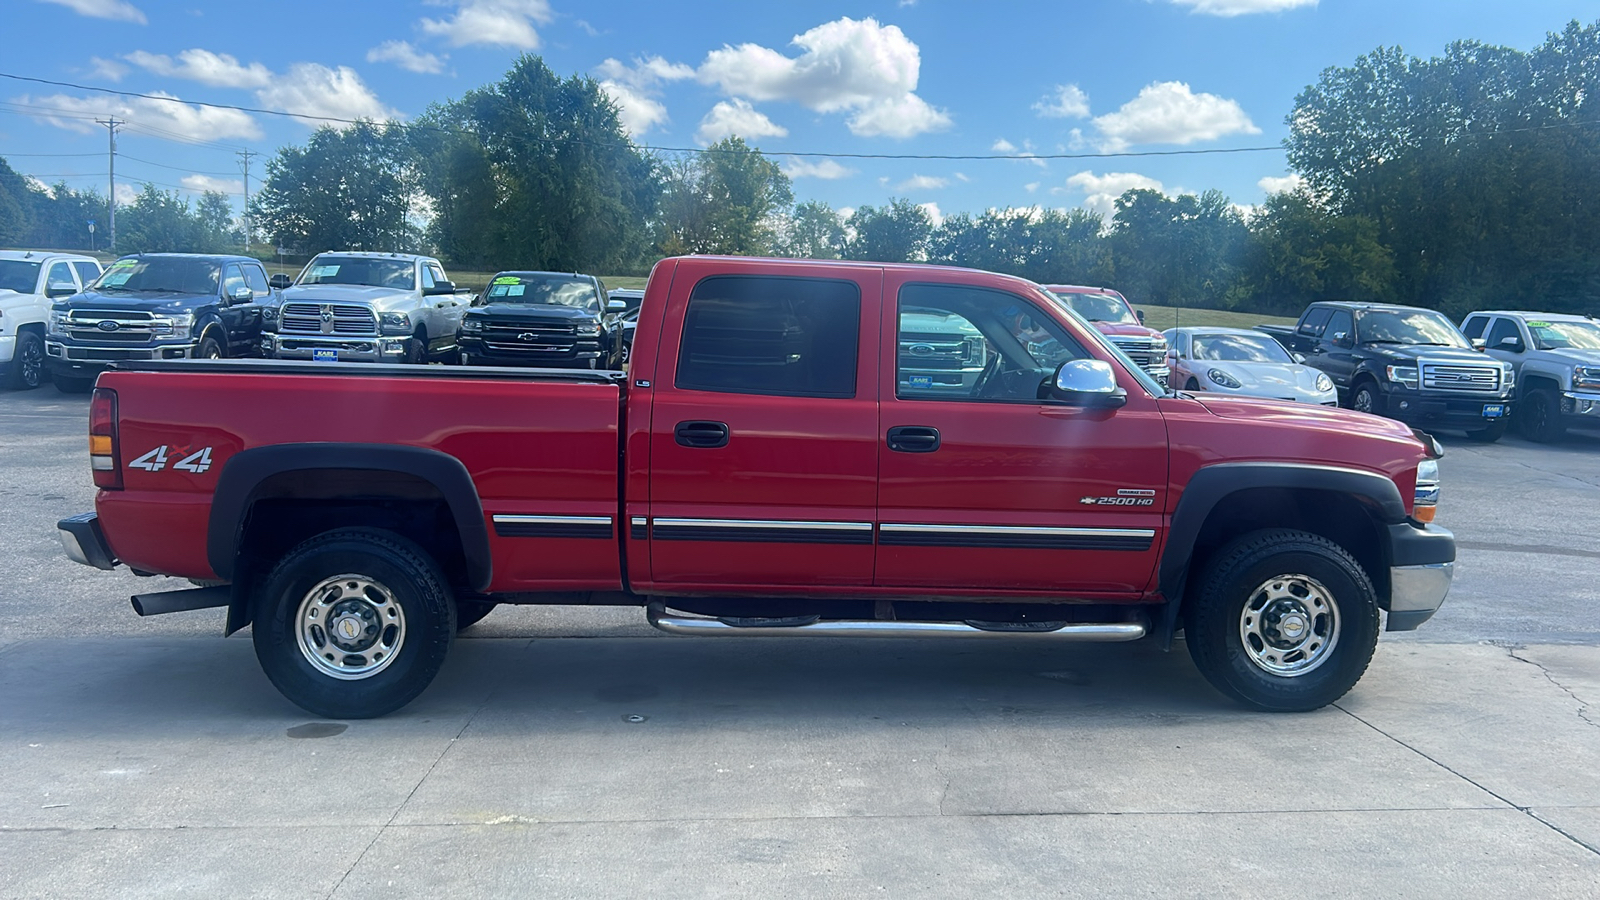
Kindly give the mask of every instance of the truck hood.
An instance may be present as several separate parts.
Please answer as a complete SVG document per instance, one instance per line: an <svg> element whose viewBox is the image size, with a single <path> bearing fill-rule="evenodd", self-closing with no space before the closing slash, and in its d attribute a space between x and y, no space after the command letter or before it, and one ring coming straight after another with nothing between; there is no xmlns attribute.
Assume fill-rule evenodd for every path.
<svg viewBox="0 0 1600 900"><path fill-rule="evenodd" d="M465 315L474 318L493 316L498 319L510 319L545 320L558 319L584 323L590 323L599 320L600 313L557 304L515 303L491 303L486 305L469 309Z"/></svg>
<svg viewBox="0 0 1600 900"><path fill-rule="evenodd" d="M1550 355L1561 361L1585 365L1595 365L1600 364L1600 350L1594 350L1575 348L1563 348L1542 351L1538 352ZM0 293L0 302L6 298Z"/></svg>
<svg viewBox="0 0 1600 900"><path fill-rule="evenodd" d="M1499 362L1481 351L1458 348L1427 345L1371 343L1363 343L1360 348L1369 353L1399 360L1413 361L1424 358L1464 364L1474 363L1496 366Z"/></svg>
<svg viewBox="0 0 1600 900"><path fill-rule="evenodd" d="M1312 404L1207 393L1193 395L1211 414L1226 419L1243 419L1271 424L1283 424L1324 431L1333 434L1363 434L1392 438L1413 438L1411 428L1397 421L1364 413Z"/></svg>
<svg viewBox="0 0 1600 900"><path fill-rule="evenodd" d="M379 311L385 311L396 308L415 306L420 300L418 293L413 290L357 285L328 285L293 286L283 291L283 303L305 302L314 303L348 303L364 305Z"/></svg>
<svg viewBox="0 0 1600 900"><path fill-rule="evenodd" d="M1108 336L1129 336L1153 338L1161 336L1161 332L1155 330L1139 324L1127 323L1116 323L1100 321L1090 323L1100 332Z"/></svg>
<svg viewBox="0 0 1600 900"><path fill-rule="evenodd" d="M99 309L174 314L190 312L199 307L215 304L219 299L212 295L195 295L178 292L128 293L117 292L103 293L90 291L76 294L64 301L56 302L55 307L71 310L80 309Z"/></svg>

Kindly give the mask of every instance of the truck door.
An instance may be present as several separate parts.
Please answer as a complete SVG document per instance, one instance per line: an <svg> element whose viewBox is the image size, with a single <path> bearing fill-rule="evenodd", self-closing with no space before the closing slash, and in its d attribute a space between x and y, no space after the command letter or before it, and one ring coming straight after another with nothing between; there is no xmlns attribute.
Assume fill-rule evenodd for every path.
<svg viewBox="0 0 1600 900"><path fill-rule="evenodd" d="M1328 323L1315 345L1314 351L1308 358L1309 363L1327 374L1336 386L1341 396L1347 398L1356 366L1355 351L1357 344L1356 329L1353 314L1347 309L1334 309Z"/></svg>
<svg viewBox="0 0 1600 900"><path fill-rule="evenodd" d="M1118 410L1066 407L1039 400L1039 386L1063 360L1091 356L1043 307L1043 299L1008 291L916 282L919 273L886 274L881 417L879 424L879 543L875 583L880 587L976 594L1031 592L1057 596L1127 598L1139 595L1151 578L1158 555L1157 537L1166 500L1167 436L1155 399L1131 374L1119 371L1129 402Z"/></svg>
<svg viewBox="0 0 1600 900"><path fill-rule="evenodd" d="M728 592L729 587L797 594L813 586L868 586L872 580L877 454L876 449L879 270L841 268L838 275L818 277L816 268L763 263L758 274L684 260L674 279L661 330L650 414L648 522L631 511L629 526L635 540L648 528L651 581L665 590Z"/></svg>

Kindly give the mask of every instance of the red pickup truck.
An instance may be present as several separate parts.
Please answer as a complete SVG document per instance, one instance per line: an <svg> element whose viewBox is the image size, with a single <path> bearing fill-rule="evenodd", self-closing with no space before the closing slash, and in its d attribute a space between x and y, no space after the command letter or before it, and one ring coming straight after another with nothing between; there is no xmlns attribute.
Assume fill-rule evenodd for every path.
<svg viewBox="0 0 1600 900"><path fill-rule="evenodd" d="M122 363L101 377L91 405L90 446L97 510L59 523L69 556L90 565L191 578L199 588L135 596L141 615L226 605L228 634L249 624L261 665L288 699L319 716L380 716L413 700L437 673L456 632L498 604L638 604L655 626L674 633L735 636L952 637L1013 641L1184 639L1200 671L1225 694L1261 710L1308 710L1335 701L1360 679L1374 651L1383 609L1390 630L1416 628L1440 606L1453 575L1454 537L1431 523L1438 494L1437 442L1396 422L1340 409L1165 391L1082 319L1030 282L990 273L928 266L697 257L662 260L649 278L627 373L236 361ZM977 361L982 371L952 380L938 374Z"/></svg>

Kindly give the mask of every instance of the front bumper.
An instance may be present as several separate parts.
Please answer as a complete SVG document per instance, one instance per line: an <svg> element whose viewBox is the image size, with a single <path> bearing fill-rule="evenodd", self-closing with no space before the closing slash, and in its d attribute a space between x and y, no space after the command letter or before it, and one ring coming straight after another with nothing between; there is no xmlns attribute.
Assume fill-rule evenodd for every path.
<svg viewBox="0 0 1600 900"><path fill-rule="evenodd" d="M1566 391L1561 394L1560 413L1563 418L1571 418L1579 422L1600 422L1600 394L1589 392L1580 392ZM3 351L0 351L0 360L4 359Z"/></svg>
<svg viewBox="0 0 1600 900"><path fill-rule="evenodd" d="M592 364L603 367L605 356L601 343L596 339L573 339L563 336L542 338L526 347L510 347L465 333L458 333L458 343L464 360L470 360L470 365L499 365L529 367L584 367Z"/></svg>
<svg viewBox="0 0 1600 900"><path fill-rule="evenodd" d="M198 341L186 340L182 342L156 343L134 347L112 344L99 345L74 341L65 343L56 336L46 336L45 359L47 368L53 372L90 374L100 372L114 362L186 359L192 357Z"/></svg>
<svg viewBox="0 0 1600 900"><path fill-rule="evenodd" d="M1453 580L1456 551L1453 533L1434 525L1417 525L1407 522L1389 526L1390 558L1387 631L1413 630L1431 618L1444 601Z"/></svg>
<svg viewBox="0 0 1600 900"><path fill-rule="evenodd" d="M63 519L58 522L58 534L67 556L75 562L104 570L114 569L118 562L105 539L96 513L85 513Z"/></svg>
<svg viewBox="0 0 1600 900"><path fill-rule="evenodd" d="M15 353L16 337L14 336L0 336L0 367L7 365L13 358Z"/></svg>
<svg viewBox="0 0 1600 900"><path fill-rule="evenodd" d="M1501 419L1510 419L1513 413L1512 395L1443 393L1435 391L1417 391L1389 384L1381 394L1382 408L1376 411L1388 417L1413 425L1429 425L1440 427L1470 429L1483 427ZM1485 416L1485 407L1499 406L1503 413L1499 416Z"/></svg>
<svg viewBox="0 0 1600 900"><path fill-rule="evenodd" d="M314 360L325 357L327 351L334 351L337 361L372 362L399 362L405 358L409 336L332 336L288 335L268 333L260 337L260 351L265 358L300 360Z"/></svg>

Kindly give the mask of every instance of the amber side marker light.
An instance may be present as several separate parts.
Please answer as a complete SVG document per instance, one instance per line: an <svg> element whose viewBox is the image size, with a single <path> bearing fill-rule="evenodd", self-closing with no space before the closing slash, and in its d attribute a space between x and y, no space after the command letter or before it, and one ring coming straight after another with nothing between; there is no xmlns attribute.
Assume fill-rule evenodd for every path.
<svg viewBox="0 0 1600 900"><path fill-rule="evenodd" d="M117 395L112 389L96 388L93 393L90 408L89 450L94 483L102 489L119 489L123 488L121 471L119 445L117 434Z"/></svg>
<svg viewBox="0 0 1600 900"><path fill-rule="evenodd" d="M1421 462L1418 466L1414 499L1412 518L1421 523L1432 523L1435 518L1440 491L1440 480L1438 464L1433 458Z"/></svg>

